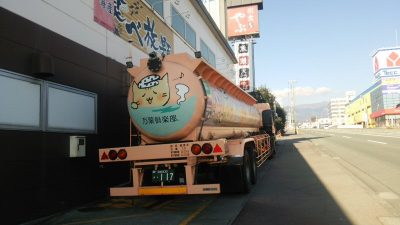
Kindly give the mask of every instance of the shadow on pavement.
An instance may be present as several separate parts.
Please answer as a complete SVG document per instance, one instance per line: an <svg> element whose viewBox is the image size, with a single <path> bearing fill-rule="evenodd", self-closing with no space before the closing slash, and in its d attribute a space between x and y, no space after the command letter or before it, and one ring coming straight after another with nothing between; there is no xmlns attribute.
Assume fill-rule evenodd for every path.
<svg viewBox="0 0 400 225"><path fill-rule="evenodd" d="M348 225L352 224L340 207L335 201L294 145L296 143L316 138L296 138L296 136L291 136L280 141L275 158L262 168L265 172L254 189L248 201L236 219L233 224L237 225L256 224L287 225L294 224L298 225L329 224L333 224Z"/></svg>

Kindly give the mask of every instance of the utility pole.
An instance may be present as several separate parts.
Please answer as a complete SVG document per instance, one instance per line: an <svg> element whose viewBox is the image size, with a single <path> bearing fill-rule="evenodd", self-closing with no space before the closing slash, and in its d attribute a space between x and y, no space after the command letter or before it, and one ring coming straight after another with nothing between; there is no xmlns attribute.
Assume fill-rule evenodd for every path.
<svg viewBox="0 0 400 225"><path fill-rule="evenodd" d="M291 126L294 126L295 132L296 135L297 133L297 129L295 115L295 87L296 81L294 80L289 80L290 96L290 118L291 116L290 122Z"/></svg>

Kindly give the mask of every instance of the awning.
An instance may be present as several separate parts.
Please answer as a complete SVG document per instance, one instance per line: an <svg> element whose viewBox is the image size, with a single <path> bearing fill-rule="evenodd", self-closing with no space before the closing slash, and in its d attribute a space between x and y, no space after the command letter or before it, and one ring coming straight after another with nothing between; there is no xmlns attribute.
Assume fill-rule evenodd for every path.
<svg viewBox="0 0 400 225"><path fill-rule="evenodd" d="M387 115L400 115L400 108L394 108L392 109L385 109L375 112L371 114L370 113L370 118L375 119L375 118Z"/></svg>

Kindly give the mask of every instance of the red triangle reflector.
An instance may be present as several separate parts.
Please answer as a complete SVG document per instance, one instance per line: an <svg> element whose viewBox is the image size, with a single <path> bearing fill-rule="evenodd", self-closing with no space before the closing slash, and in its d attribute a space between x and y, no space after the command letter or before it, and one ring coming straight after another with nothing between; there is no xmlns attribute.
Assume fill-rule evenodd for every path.
<svg viewBox="0 0 400 225"><path fill-rule="evenodd" d="M108 160L109 159L106 153L107 152L103 152L101 159L102 160Z"/></svg>
<svg viewBox="0 0 400 225"><path fill-rule="evenodd" d="M221 148L217 143L215 147L214 146L214 151L212 152L217 153L222 152L222 149Z"/></svg>

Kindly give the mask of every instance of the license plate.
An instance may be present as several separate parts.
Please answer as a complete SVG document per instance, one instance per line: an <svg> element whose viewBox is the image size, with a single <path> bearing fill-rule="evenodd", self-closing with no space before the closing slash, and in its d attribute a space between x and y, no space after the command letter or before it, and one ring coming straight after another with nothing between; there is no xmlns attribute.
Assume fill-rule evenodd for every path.
<svg viewBox="0 0 400 225"><path fill-rule="evenodd" d="M174 170L153 170L152 173L152 181L153 183L166 182L170 182L174 180L175 178Z"/></svg>

